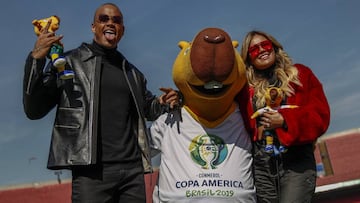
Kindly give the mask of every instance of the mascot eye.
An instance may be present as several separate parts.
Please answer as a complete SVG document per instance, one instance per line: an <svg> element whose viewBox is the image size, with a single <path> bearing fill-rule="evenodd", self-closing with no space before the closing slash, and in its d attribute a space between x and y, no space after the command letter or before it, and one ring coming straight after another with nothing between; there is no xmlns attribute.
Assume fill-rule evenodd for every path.
<svg viewBox="0 0 360 203"><path fill-rule="evenodd" d="M190 50L190 47L189 47L184 51L184 55L187 55Z"/></svg>

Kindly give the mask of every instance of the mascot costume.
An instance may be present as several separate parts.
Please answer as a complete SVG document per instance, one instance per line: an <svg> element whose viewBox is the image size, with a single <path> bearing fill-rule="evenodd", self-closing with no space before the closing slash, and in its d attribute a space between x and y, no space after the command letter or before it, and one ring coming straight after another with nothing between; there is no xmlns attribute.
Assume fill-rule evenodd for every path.
<svg viewBox="0 0 360 203"><path fill-rule="evenodd" d="M65 69L66 59L62 56L63 52L63 47L61 43L60 42L52 45L50 51L49 56L48 56L51 60L54 67L56 67L58 73L58 77L61 79L70 79L74 77L74 75L73 71ZM60 22L60 18L58 16L54 15L47 18L42 19L38 20L33 20L32 23L34 26L34 31L37 36L39 36L42 31L47 25L50 20L51 20L50 26L49 27L48 32L54 32L59 29Z"/></svg>
<svg viewBox="0 0 360 203"><path fill-rule="evenodd" d="M183 96L183 105L174 111L159 117L151 126L152 146L160 152L161 158L158 181L153 193L154 202L204 202L208 203L229 202L256 202L252 170L252 148L251 139L244 124L246 112L240 112L247 106L235 102L235 97L240 94L247 84L245 72L245 66L236 48L238 43L231 40L230 36L220 28L207 28L200 31L191 42L182 41L178 44L181 49L173 65L173 80ZM248 101L248 97L243 97L244 104ZM173 125L176 121L178 125Z"/></svg>

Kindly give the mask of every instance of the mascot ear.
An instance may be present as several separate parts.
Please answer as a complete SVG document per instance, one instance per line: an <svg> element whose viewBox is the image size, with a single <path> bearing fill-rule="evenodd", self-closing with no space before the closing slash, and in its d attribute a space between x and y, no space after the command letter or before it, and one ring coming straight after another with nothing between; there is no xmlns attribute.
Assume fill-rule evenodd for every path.
<svg viewBox="0 0 360 203"><path fill-rule="evenodd" d="M191 44L189 42L185 41L180 41L178 44L178 46L182 49L185 47L187 47Z"/></svg>
<svg viewBox="0 0 360 203"><path fill-rule="evenodd" d="M239 44L239 42L237 41L232 41L232 44L234 48L237 48Z"/></svg>

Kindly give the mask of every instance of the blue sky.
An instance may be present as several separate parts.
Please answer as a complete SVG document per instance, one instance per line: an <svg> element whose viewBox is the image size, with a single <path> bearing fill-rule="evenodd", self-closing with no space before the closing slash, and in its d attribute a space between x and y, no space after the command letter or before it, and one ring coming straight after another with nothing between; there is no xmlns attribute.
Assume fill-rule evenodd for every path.
<svg viewBox="0 0 360 203"><path fill-rule="evenodd" d="M246 33L253 29L269 32L279 40L296 63L302 63L310 67L322 82L331 107L331 123L327 134L329 134L360 127L360 109L357 105L360 100L360 56L360 27L358 21L360 17L360 0L310 0L296 1L280 0L271 2L263 0L256 1L234 0L215 1L211 0L126 0L122 1L112 1L122 9L126 28L125 35L119 45L119 49L130 61L141 69L148 79L148 88L159 95L158 87L175 87L171 77L172 65L179 50L177 43L181 40L191 41L200 30L206 27L220 27L229 33L233 40L241 42ZM64 35L63 42L66 50L77 47L82 42L92 42L91 23L95 9L105 1L93 0L85 2L79 1L69 1L41 0L33 1L11 0L0 6L0 21L3 26L0 36L2 46L0 50L1 60L0 90L2 97L0 101L0 186L4 186L52 180L56 179L54 172L46 169L51 129L54 116L53 111L41 120L31 121L26 118L22 106L22 87L23 67L26 56L32 48L36 39L31 22L34 19L44 18L54 14L61 18L61 26L57 33ZM69 172L63 171L61 178L70 178Z"/></svg>

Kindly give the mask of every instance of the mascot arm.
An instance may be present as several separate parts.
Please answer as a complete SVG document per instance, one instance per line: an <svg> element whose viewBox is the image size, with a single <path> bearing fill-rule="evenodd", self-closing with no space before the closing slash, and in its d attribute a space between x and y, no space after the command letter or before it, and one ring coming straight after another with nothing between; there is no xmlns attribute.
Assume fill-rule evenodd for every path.
<svg viewBox="0 0 360 203"><path fill-rule="evenodd" d="M167 115L167 113L165 113L152 123L149 130L150 132L150 142L151 152L151 156L154 156L161 152L162 141L164 137L165 131L167 127L165 123L165 119Z"/></svg>
<svg viewBox="0 0 360 203"><path fill-rule="evenodd" d="M275 129L281 142L286 146L305 144L314 142L320 136L325 133L329 125L330 119L330 108L323 90L322 85L310 69L302 65L298 65L300 79L303 85L302 87L297 87L296 91L296 95L288 98L288 103L293 104L298 104L299 108L294 108L280 109L279 111L284 118L287 128L288 129L280 128Z"/></svg>

